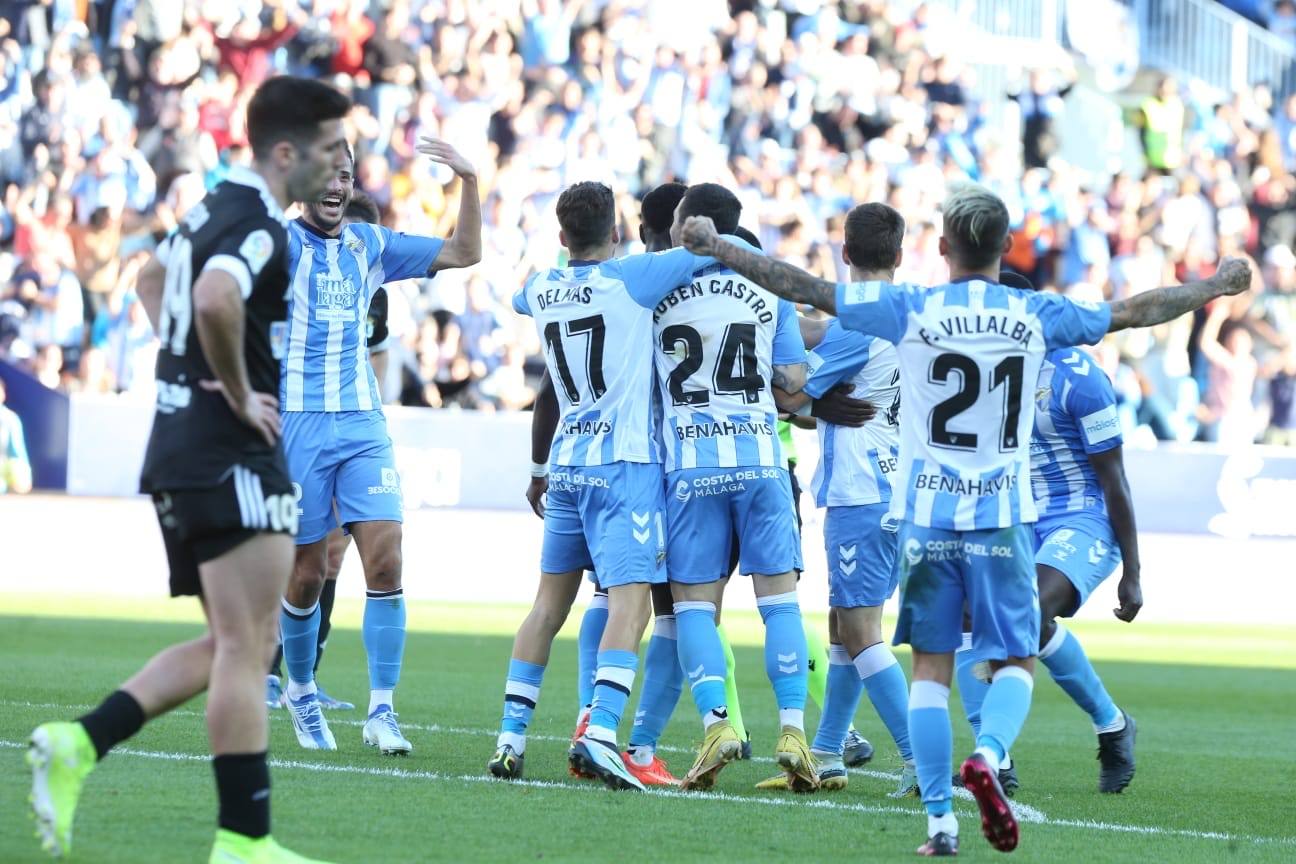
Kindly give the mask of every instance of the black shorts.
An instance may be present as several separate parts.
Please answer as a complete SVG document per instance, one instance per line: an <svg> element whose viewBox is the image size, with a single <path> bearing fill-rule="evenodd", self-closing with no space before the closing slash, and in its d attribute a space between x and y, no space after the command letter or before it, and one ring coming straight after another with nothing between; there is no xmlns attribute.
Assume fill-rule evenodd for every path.
<svg viewBox="0 0 1296 864"><path fill-rule="evenodd" d="M228 552L260 533L278 533L295 537L298 520L298 510L291 483L279 471L263 475L236 465L221 483L211 488L155 491L152 496L162 533L170 570L170 596L202 595L199 566Z"/></svg>

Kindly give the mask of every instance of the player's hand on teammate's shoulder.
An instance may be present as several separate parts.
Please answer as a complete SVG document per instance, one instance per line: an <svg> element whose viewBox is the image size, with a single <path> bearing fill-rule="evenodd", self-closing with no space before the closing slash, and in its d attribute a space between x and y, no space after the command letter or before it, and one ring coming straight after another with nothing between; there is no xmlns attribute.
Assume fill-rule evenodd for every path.
<svg viewBox="0 0 1296 864"><path fill-rule="evenodd" d="M422 135L416 148L417 152L428 157L434 162L448 166L460 179L476 179L477 175L475 167L451 145L443 140Z"/></svg>
<svg viewBox="0 0 1296 864"><path fill-rule="evenodd" d="M1113 610L1115 616L1122 621L1131 622L1138 614L1143 604L1140 574L1138 569L1132 569L1127 566L1124 570L1118 586L1118 595L1119 607Z"/></svg>
<svg viewBox="0 0 1296 864"><path fill-rule="evenodd" d="M545 496L547 492L548 484L547 476L532 477L525 494L532 509L538 517L544 518L545 508Z"/></svg>
<svg viewBox="0 0 1296 864"><path fill-rule="evenodd" d="M1242 293L1250 288L1253 276L1249 262L1245 259L1229 257L1222 260L1213 278L1220 286L1224 295L1234 295Z"/></svg>
<svg viewBox="0 0 1296 864"><path fill-rule="evenodd" d="M249 390L241 403L233 399L220 381L214 380L204 380L199 382L200 387L209 392L218 392L225 398L231 409L242 422L256 430L269 445L274 445L281 433L281 421L279 407L279 399L277 395Z"/></svg>
<svg viewBox="0 0 1296 864"><path fill-rule="evenodd" d="M859 428L874 418L877 412L876 405L866 400L855 399L849 395L853 389L853 383L845 382L832 388L821 397L812 401L811 416L836 425Z"/></svg>
<svg viewBox="0 0 1296 864"><path fill-rule="evenodd" d="M713 253L720 241L720 237L711 218L704 216L691 216L685 222L682 229L681 238L682 243L689 251L699 255L709 255Z"/></svg>

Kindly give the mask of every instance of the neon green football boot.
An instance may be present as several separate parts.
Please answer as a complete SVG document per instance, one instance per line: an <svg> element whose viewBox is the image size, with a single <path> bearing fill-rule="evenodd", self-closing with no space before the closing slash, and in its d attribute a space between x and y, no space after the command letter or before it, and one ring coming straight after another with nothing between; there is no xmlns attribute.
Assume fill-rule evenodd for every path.
<svg viewBox="0 0 1296 864"><path fill-rule="evenodd" d="M55 857L63 857L71 853L73 821L84 781L96 766L97 756L94 746L82 725L75 722L52 722L38 727L31 734L26 760L32 771L32 787L29 800L36 822L36 835L43 849Z"/></svg>
<svg viewBox="0 0 1296 864"><path fill-rule="evenodd" d="M216 838L208 864L328 864L325 862L304 857L282 847L271 837L252 838L222 829L217 831Z"/></svg>

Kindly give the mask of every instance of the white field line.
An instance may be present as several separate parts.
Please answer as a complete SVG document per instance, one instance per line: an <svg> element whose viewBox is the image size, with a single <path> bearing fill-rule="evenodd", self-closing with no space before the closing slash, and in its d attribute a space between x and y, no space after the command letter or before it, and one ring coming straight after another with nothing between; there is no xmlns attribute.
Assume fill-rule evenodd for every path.
<svg viewBox="0 0 1296 864"><path fill-rule="evenodd" d="M499 730L482 729L401 722L402 729L442 734L495 738ZM1050 821L1046 814L1033 806L1014 801L1009 804L1021 822L1041 824ZM53 703L35 703L18 701L0 700L0 704L5 704L28 708L55 710L63 712L90 710L94 705L61 705ZM849 774L894 782L899 780L899 773L860 768L850 768ZM346 719L338 716L339 712L329 712L328 722L330 726L362 727L365 721ZM526 735L529 741L568 743L569 737L532 733ZM669 745L659 745L658 752L681 754L694 757L695 749ZM204 716L201 712L186 710L169 711L167 716L198 718ZM975 798L966 789L956 788L952 790L955 797L973 803ZM754 756L750 761L759 764L776 764L772 757ZM271 712L272 718L281 712Z"/></svg>
<svg viewBox="0 0 1296 864"><path fill-rule="evenodd" d="M1012 806L1021 821L1055 827L1077 828L1103 832L1262 844L1296 845L1296 837L1271 837L1107 822L1094 820L1051 818L1034 808L1013 801ZM769 806L785 806L875 814L915 815L917 808L892 805L847 804L820 797L754 797L721 792L698 792L653 788L647 793L662 797L709 800ZM269 763L274 768L357 775L479 783L499 782L485 775L454 775L440 772L330 764L270 758ZM204 754L141 750L120 747L113 750L113 754L180 762L208 762L210 757ZM597 784L523 779L509 782L525 787L574 791L600 790ZM494 737L495 731L403 723L404 728L433 732ZM85 710L92 706L63 705L55 703L36 703L17 700L0 700L0 704L19 707L68 711ZM893 773L851 768L851 773L881 779L896 780ZM0 740L0 748L10 749L25 748L27 743ZM530 739L560 742L569 741L567 737L532 735ZM169 712L177 716L200 717L202 712L182 711ZM338 720L339 725L363 726L363 721ZM687 748L662 747L663 751L691 753ZM956 788L957 796L972 801L970 793ZM768 757L758 757L752 761L773 763ZM977 814L966 810L963 815L974 819Z"/></svg>

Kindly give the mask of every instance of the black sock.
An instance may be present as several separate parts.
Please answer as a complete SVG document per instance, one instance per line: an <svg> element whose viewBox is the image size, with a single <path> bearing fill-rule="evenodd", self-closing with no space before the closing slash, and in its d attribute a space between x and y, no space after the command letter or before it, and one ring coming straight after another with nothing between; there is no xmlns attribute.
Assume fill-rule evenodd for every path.
<svg viewBox="0 0 1296 864"><path fill-rule="evenodd" d="M283 677L282 670L283 651L281 640L276 646L276 652L270 668L269 673L278 677L282 680Z"/></svg>
<svg viewBox="0 0 1296 864"><path fill-rule="evenodd" d="M121 689L110 694L95 710L77 719L86 730L96 750L97 758L101 760L113 746L131 737L139 731L146 719L142 708L133 696Z"/></svg>
<svg viewBox="0 0 1296 864"><path fill-rule="evenodd" d="M317 673L319 667L330 630L330 620L335 598L337 580L329 579L324 582L319 601L321 615L317 645L317 654L314 669Z"/></svg>
<svg viewBox="0 0 1296 864"><path fill-rule="evenodd" d="M215 775L219 802L219 828L255 839L263 837L270 833L270 777L267 762L267 755L265 751L258 753L218 755L213 758L212 763Z"/></svg>

